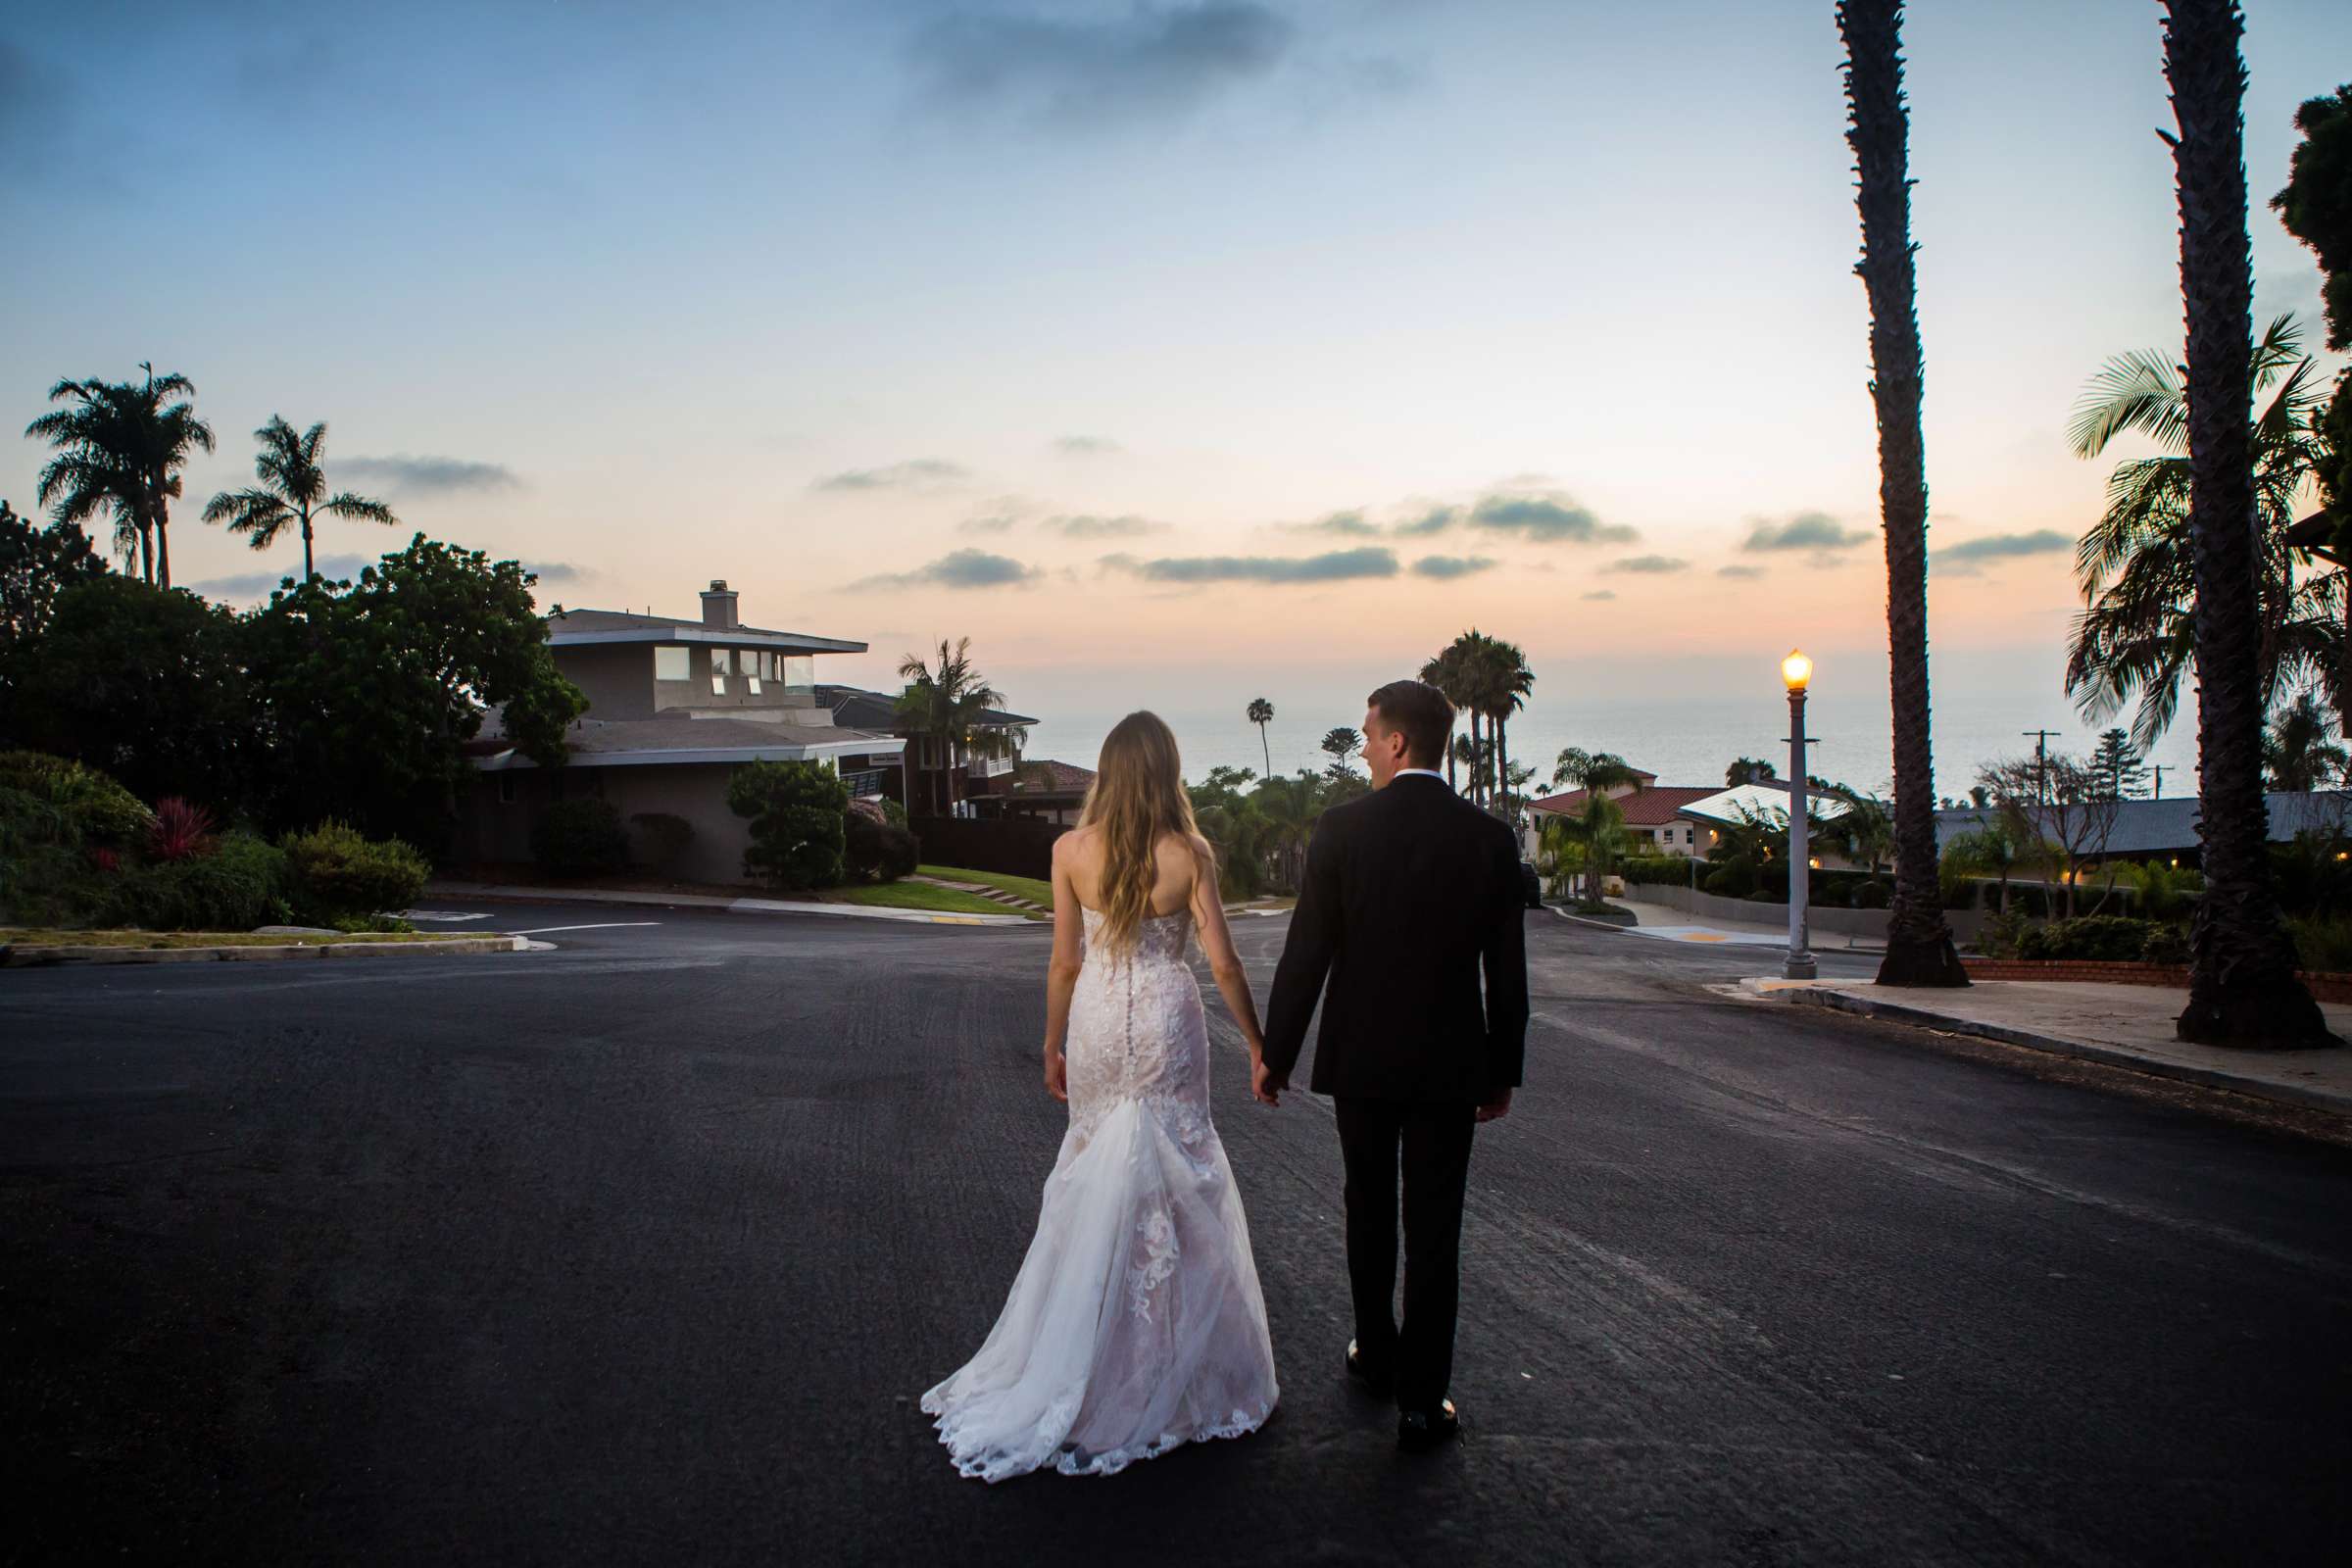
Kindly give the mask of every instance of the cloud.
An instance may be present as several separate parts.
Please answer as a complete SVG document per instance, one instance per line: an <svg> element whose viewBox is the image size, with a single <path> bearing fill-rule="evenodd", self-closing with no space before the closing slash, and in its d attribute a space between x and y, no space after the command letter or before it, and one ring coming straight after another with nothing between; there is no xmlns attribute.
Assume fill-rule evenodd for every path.
<svg viewBox="0 0 2352 1568"><path fill-rule="evenodd" d="M1085 435L1070 435L1057 438L1053 444L1055 451L1064 456L1077 457L1089 457L1118 455L1125 450L1119 443L1108 438Z"/></svg>
<svg viewBox="0 0 2352 1568"><path fill-rule="evenodd" d="M1381 534L1381 528L1367 519L1361 509L1347 509L1329 514L1311 522L1289 525L1292 531L1320 532L1355 537L1372 537Z"/></svg>
<svg viewBox="0 0 2352 1568"><path fill-rule="evenodd" d="M1822 512L1810 511L1796 514L1782 524L1759 518L1753 522L1749 536L1740 547L1747 552L1777 552L1806 550L1825 553L1846 549L1867 542L1873 535L1867 529L1847 529L1838 519Z"/></svg>
<svg viewBox="0 0 2352 1568"><path fill-rule="evenodd" d="M957 524L957 532L988 535L1007 532L1016 525L1018 518L1014 515L998 514L973 516L965 519Z"/></svg>
<svg viewBox="0 0 2352 1568"><path fill-rule="evenodd" d="M519 489L522 481L505 465L445 457L399 454L385 457L353 457L330 461L330 468L336 476L354 478L383 487L389 494L429 496L469 492L488 493Z"/></svg>
<svg viewBox="0 0 2352 1568"><path fill-rule="evenodd" d="M1159 8L1139 6L1119 16L1042 16L953 10L916 30L905 51L919 101L944 110L1008 113L1046 129L1101 128L1178 120L1242 84L1265 76L1284 61L1296 38L1293 23L1266 5L1241 0L1207 0Z"/></svg>
<svg viewBox="0 0 2352 1568"><path fill-rule="evenodd" d="M562 562L522 563L524 569L536 575L541 586L576 583L597 575L592 569Z"/></svg>
<svg viewBox="0 0 2352 1568"><path fill-rule="evenodd" d="M874 468L846 470L819 478L810 487L820 491L866 491L891 488L927 489L944 487L969 478L969 471L959 465L940 459L917 459Z"/></svg>
<svg viewBox="0 0 2352 1568"><path fill-rule="evenodd" d="M1086 514L1051 516L1042 520L1039 527L1074 539L1102 539L1134 537L1169 531L1171 525L1133 515L1106 516Z"/></svg>
<svg viewBox="0 0 2352 1568"><path fill-rule="evenodd" d="M2072 536L2051 528L2027 532L1980 536L1932 553L1931 564L1945 575L1977 575L1985 562L2072 550L2076 542Z"/></svg>
<svg viewBox="0 0 2352 1568"><path fill-rule="evenodd" d="M1415 561L1411 569L1417 574L1439 579L1452 579L1491 569L1497 564L1491 558L1473 557L1428 556Z"/></svg>
<svg viewBox="0 0 2352 1568"><path fill-rule="evenodd" d="M1581 598L1588 602L1599 602L1615 600L1618 596L1611 590L1598 590L1582 594Z"/></svg>
<svg viewBox="0 0 2352 1568"><path fill-rule="evenodd" d="M1103 558L1103 566L1132 572L1150 581L1192 584L1225 581L1241 581L1279 584L1318 583L1352 579L1394 577L1399 570L1395 553L1383 547L1367 547L1303 558L1227 557L1165 558L1145 561L1122 555Z"/></svg>
<svg viewBox="0 0 2352 1568"><path fill-rule="evenodd" d="M1687 570L1691 563L1686 560L1654 554L1618 560L1601 568L1604 572L1615 574L1669 574Z"/></svg>
<svg viewBox="0 0 2352 1568"><path fill-rule="evenodd" d="M907 572L879 574L848 585L852 591L936 587L955 589L978 589L1026 584L1041 575L1037 568L1026 566L1010 558L965 547Z"/></svg>
<svg viewBox="0 0 2352 1568"><path fill-rule="evenodd" d="M1631 527L1604 524L1589 510L1578 505L1560 491L1521 495L1491 494L1481 499L1468 514L1471 524L1485 529L1516 533L1532 541L1585 543L1633 541L1639 534Z"/></svg>
<svg viewBox="0 0 2352 1568"><path fill-rule="evenodd" d="M1746 564L1727 564L1717 568L1715 575L1724 578L1749 580L1762 578L1767 574L1764 567Z"/></svg>
<svg viewBox="0 0 2352 1568"><path fill-rule="evenodd" d="M1444 531L1453 525L1460 517L1460 509L1449 506L1428 506L1417 509L1410 514L1394 523L1391 530L1396 535L1408 537L1425 536Z"/></svg>

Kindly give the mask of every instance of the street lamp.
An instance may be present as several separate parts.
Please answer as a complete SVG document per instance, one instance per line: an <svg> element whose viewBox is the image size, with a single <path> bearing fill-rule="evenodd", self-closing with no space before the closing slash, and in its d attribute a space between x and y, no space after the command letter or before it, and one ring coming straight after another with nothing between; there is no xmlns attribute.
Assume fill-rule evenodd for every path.
<svg viewBox="0 0 2352 1568"><path fill-rule="evenodd" d="M1780 665L1788 697L1790 719L1790 759L1788 945L1784 973L1791 981L1816 978L1817 965L1808 944L1809 845L1808 836L1804 712L1806 690L1813 668L1812 661L1801 651L1792 649Z"/></svg>

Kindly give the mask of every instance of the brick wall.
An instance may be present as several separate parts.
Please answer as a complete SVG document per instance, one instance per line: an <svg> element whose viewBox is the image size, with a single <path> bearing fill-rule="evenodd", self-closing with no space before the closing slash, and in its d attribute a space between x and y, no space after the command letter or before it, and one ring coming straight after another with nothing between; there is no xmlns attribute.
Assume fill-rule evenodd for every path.
<svg viewBox="0 0 2352 1568"><path fill-rule="evenodd" d="M2187 967L2128 961L1996 959L1968 956L1963 959L1971 979L2061 981L2129 984L2186 989L2188 982ZM2352 1004L2352 974L2305 971L2299 975L2317 1001Z"/></svg>

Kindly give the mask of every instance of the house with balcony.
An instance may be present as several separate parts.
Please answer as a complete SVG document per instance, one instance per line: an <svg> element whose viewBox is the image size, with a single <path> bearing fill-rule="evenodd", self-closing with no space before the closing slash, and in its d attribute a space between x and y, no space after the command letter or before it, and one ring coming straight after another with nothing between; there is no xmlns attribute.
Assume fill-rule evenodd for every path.
<svg viewBox="0 0 2352 1568"><path fill-rule="evenodd" d="M904 792L905 742L895 734L842 724L819 695L817 661L831 655L863 653L868 644L746 625L739 616L737 593L718 579L701 594L701 615L693 618L556 607L545 619L556 667L586 694L590 707L566 736L570 759L563 768L542 769L508 743L494 713L467 749L478 776L462 804L457 849L462 857L482 863L528 861L535 814L551 802L584 796L609 801L642 838L642 817L654 813L684 819L693 834L668 874L692 881L740 882L749 825L726 807L726 785L736 767L758 760L812 760L840 773L854 798L872 800Z"/></svg>
<svg viewBox="0 0 2352 1568"><path fill-rule="evenodd" d="M817 701L828 709L836 725L896 736L904 745L904 765L898 777L882 779L882 793L900 802L912 817L972 817L988 814L978 803L999 791L1019 770L1028 728L1039 721L1033 717L992 708L982 710L969 738L947 743L934 736L917 734L898 710L899 695L822 682L814 688Z"/></svg>

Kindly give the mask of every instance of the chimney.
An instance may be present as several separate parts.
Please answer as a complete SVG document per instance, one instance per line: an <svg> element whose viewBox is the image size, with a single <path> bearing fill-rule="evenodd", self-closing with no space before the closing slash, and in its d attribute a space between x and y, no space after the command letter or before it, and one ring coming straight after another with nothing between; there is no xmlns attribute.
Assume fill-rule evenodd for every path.
<svg viewBox="0 0 2352 1568"><path fill-rule="evenodd" d="M738 595L729 589L724 579L712 579L708 590L701 595L704 626L711 628L733 628L740 624L737 607Z"/></svg>

